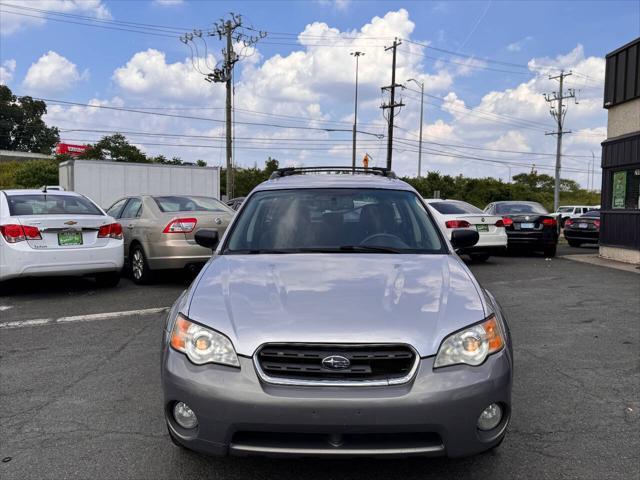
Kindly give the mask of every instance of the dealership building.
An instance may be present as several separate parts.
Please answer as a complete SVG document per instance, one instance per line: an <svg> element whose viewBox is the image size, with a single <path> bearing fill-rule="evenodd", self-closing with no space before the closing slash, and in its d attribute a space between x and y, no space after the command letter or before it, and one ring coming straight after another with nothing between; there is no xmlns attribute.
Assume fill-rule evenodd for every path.
<svg viewBox="0 0 640 480"><path fill-rule="evenodd" d="M616 260L640 264L640 37L606 55L606 65L604 99L604 106L608 111L607 138L602 144L602 182L600 248L600 256Z"/></svg>

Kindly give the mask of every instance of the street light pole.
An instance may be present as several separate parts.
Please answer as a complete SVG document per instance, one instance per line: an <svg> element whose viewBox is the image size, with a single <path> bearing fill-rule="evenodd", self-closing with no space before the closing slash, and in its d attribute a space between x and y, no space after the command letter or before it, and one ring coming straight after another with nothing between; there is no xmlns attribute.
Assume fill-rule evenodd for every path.
<svg viewBox="0 0 640 480"><path fill-rule="evenodd" d="M414 79L410 79L406 82L413 82L420 86L421 90L421 97L420 116L419 139L419 147L418 170L418 178L422 177L421 176L422 150L423 134L423 122L424 100L424 82L420 82Z"/></svg>
<svg viewBox="0 0 640 480"><path fill-rule="evenodd" d="M366 55L361 51L350 52L350 55L354 56L356 60L356 67L355 90L355 98L353 132L352 158L352 168L355 172L356 162L356 144L357 122L358 98L358 77L359 61L359 57Z"/></svg>

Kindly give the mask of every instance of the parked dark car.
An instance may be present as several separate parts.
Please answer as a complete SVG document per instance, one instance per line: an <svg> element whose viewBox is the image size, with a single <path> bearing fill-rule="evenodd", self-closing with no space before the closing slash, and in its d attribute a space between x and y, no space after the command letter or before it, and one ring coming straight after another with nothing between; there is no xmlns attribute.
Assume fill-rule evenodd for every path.
<svg viewBox="0 0 640 480"><path fill-rule="evenodd" d="M542 251L546 257L555 257L559 235L556 217L551 214L539 203L526 201L499 201L487 205L484 210L487 214L502 216L508 239L508 249L522 248L531 251Z"/></svg>
<svg viewBox="0 0 640 480"><path fill-rule="evenodd" d="M570 218L566 220L564 230L564 235L571 247L579 247L584 243L593 243L597 244L599 241L600 219L600 210L594 210L586 213L577 218Z"/></svg>
<svg viewBox="0 0 640 480"><path fill-rule="evenodd" d="M240 207L244 201L246 197L236 197L226 201L226 205L233 209L237 211Z"/></svg>

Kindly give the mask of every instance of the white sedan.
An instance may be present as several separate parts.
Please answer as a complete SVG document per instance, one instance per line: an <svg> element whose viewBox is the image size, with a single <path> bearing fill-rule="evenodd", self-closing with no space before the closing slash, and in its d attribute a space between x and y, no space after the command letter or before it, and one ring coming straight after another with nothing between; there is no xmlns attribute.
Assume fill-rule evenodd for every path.
<svg viewBox="0 0 640 480"><path fill-rule="evenodd" d="M42 190L0 190L0 281L23 276L92 275L101 286L114 286L118 283L123 263L123 234L121 226L88 198L74 192L56 191Z"/></svg>
<svg viewBox="0 0 640 480"><path fill-rule="evenodd" d="M451 239L451 234L454 229L466 229L479 231L479 240L476 245L461 252L468 254L475 261L486 261L492 254L505 252L507 245L507 236L503 220L501 216L488 215L478 208L468 203L458 200L424 199L435 216L441 229L447 237Z"/></svg>

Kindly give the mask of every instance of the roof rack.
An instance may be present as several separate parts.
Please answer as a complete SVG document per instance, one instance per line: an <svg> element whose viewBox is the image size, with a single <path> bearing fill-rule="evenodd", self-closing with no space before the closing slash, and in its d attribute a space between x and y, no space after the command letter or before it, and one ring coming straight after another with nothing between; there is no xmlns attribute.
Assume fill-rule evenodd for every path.
<svg viewBox="0 0 640 480"><path fill-rule="evenodd" d="M367 168L361 167L335 166L319 166L317 167L287 167L278 169L271 174L270 179L275 179L293 175L299 175L313 173L331 173L349 175L363 174L376 175L394 179L397 178L396 174L392 171L386 168L378 167L371 167Z"/></svg>

